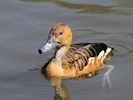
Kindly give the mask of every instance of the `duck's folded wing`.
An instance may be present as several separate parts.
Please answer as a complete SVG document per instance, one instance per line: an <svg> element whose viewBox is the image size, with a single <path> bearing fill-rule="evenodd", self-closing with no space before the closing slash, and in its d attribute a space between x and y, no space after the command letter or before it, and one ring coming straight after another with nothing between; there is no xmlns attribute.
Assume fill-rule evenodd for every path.
<svg viewBox="0 0 133 100"><path fill-rule="evenodd" d="M106 44L102 43L80 43L82 44L77 44L71 45L70 49L69 49L65 59L67 60L65 62L69 63L69 67L75 67L76 69L83 70L83 69L88 63L90 58L99 56L100 52L103 52L103 54L107 52L106 51L108 47Z"/></svg>

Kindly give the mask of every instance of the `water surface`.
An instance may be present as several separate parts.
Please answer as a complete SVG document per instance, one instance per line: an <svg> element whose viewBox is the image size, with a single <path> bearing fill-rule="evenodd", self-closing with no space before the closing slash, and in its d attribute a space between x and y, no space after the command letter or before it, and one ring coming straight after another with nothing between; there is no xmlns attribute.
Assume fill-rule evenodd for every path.
<svg viewBox="0 0 133 100"><path fill-rule="evenodd" d="M0 0L0 64L0 96L1 100L10 100L8 99L17 100L52 100L54 99L59 100L59 95L54 93L55 87L51 86L47 80L41 75L40 70L36 70L32 71L30 70L35 68L40 69L47 61L52 55L53 51L48 52L40 56L37 51L46 41L50 29L55 23L62 22L70 24L72 28L74 36L73 43L88 42L104 42L116 49L114 51L114 56L105 64L110 64L116 67L115 68L111 75L112 89L102 89L102 78L103 72L93 78L80 81L81 80L64 80L62 86L63 91L67 91L67 100L71 99L72 100L89 100L87 99L96 100L133 100L133 86L132 88L133 80L133 65L133 1L131 0L80 0Z"/></svg>

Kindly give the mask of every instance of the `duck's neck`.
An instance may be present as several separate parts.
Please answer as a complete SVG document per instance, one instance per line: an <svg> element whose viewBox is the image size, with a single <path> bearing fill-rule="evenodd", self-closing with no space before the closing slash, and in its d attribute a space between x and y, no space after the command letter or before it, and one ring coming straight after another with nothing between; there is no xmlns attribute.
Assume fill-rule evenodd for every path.
<svg viewBox="0 0 133 100"><path fill-rule="evenodd" d="M66 45L68 46L63 46L57 50L56 55L55 53L55 58L57 62L61 62L63 57L65 56L70 46L71 45Z"/></svg>

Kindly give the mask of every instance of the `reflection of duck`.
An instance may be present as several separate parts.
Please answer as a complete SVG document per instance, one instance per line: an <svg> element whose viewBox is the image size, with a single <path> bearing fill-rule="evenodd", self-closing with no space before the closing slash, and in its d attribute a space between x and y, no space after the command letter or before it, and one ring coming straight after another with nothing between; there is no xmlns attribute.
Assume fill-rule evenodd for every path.
<svg viewBox="0 0 133 100"><path fill-rule="evenodd" d="M46 44L40 49L39 50L40 55L43 52L49 51L51 49L56 47L56 51L57 50L53 58L50 59L45 65L42 70L43 74L45 72L46 75L50 77L60 77L71 78L80 76L84 75L88 75L90 77L94 76L96 72L104 68L103 64L108 55L112 50L112 48L108 47L106 44L102 43L87 43L73 44L71 45L72 38L72 34L71 29L67 24L59 23L60 24L56 24L51 30L49 34L48 40ZM106 75L108 76L110 72L110 70Z"/></svg>
<svg viewBox="0 0 133 100"><path fill-rule="evenodd" d="M62 78L57 77L53 77L51 78L47 78L51 85L54 89L55 95L54 96L54 100L70 100L70 97L69 92L63 83L61 79Z"/></svg>

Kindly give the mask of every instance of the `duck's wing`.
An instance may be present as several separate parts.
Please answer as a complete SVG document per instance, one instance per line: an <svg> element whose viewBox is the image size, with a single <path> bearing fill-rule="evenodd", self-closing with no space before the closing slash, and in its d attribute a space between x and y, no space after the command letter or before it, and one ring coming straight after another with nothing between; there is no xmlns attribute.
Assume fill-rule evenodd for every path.
<svg viewBox="0 0 133 100"><path fill-rule="evenodd" d="M106 44L102 43L81 43L79 44L75 44L71 45L67 53L64 61L65 63L67 62L69 66L70 67L74 67L79 70L83 70L83 69L88 63L90 58L94 57L98 57L100 53L104 55L105 54L107 54L107 49L109 48ZM108 50L108 54L111 50L111 47L109 52Z"/></svg>
<svg viewBox="0 0 133 100"><path fill-rule="evenodd" d="M66 55L66 60L68 58L69 59L73 56L75 55L73 54L77 53L75 52L79 50L78 49L90 44L91 43L80 43L76 44L72 44L69 49Z"/></svg>

